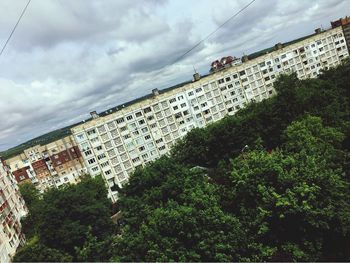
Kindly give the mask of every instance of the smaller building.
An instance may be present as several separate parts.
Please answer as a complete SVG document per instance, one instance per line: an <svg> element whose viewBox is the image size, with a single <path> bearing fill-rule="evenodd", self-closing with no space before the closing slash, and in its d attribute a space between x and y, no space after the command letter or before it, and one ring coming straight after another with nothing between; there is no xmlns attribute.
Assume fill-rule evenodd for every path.
<svg viewBox="0 0 350 263"><path fill-rule="evenodd" d="M341 18L335 21L331 22L331 24L332 28L339 27L341 26L343 31L345 40L347 45L347 47L350 53L350 17L346 16L345 18Z"/></svg>
<svg viewBox="0 0 350 263"><path fill-rule="evenodd" d="M80 176L87 172L79 149L71 136L68 136L45 145L37 145L27 149L21 154L7 160L11 170L13 173L17 182L20 183L27 181L31 182L42 192L51 187L59 187L65 184L70 183L74 184L80 181Z"/></svg>

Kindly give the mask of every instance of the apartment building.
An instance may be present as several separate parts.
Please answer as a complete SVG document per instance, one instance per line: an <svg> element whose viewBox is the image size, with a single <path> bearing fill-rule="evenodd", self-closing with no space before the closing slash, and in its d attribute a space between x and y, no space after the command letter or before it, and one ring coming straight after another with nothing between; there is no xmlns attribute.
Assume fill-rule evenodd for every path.
<svg viewBox="0 0 350 263"><path fill-rule="evenodd" d="M347 45L349 51L350 53L350 17L346 16L345 18L340 18L340 19L333 22L331 22L332 28L335 28L341 26L343 31L344 35Z"/></svg>
<svg viewBox="0 0 350 263"><path fill-rule="evenodd" d="M15 254L16 250L19 245L24 243L25 238L21 231L21 225L20 221L21 217L26 214L26 208L24 202L19 193L16 181L12 174L10 172L4 161L0 158L0 262L3 263L11 262L11 257Z"/></svg>
<svg viewBox="0 0 350 263"><path fill-rule="evenodd" d="M113 201L117 200L116 184L121 188L128 180L129 175L137 168L169 152L172 145L194 127L203 127L222 118L227 115L232 115L252 101L260 101L275 95L273 84L279 74L296 72L300 79L316 77L322 69L326 69L337 65L349 55L342 27L336 27L326 31L316 30L316 33L300 40L284 44L277 44L273 51L259 56L253 59L246 56L242 58L242 63L234 63L231 67L227 67L201 78L197 74L194 81L160 91L156 89L151 94L140 100L109 111L100 117L95 111L92 115L92 119L71 129L75 140L82 154L88 173L95 175L101 174L109 187L109 196Z"/></svg>
<svg viewBox="0 0 350 263"><path fill-rule="evenodd" d="M59 187L64 184L69 183L78 183L81 175L86 173L85 165L80 152L72 136L68 136L45 145L37 145L27 149L21 154L7 160L11 170L13 173L17 182L21 183L25 181L31 182L41 191L53 187Z"/></svg>

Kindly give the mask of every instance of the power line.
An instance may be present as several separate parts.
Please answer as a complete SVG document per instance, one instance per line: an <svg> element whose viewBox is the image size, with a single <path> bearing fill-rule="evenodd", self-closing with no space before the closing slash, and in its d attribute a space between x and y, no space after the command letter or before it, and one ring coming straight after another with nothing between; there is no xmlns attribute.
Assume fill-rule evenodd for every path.
<svg viewBox="0 0 350 263"><path fill-rule="evenodd" d="M26 11L31 1L32 0L28 0L28 1L21 14L12 30L10 34L5 43L0 52L0 56L1 56L5 49L7 45L15 31L22 18Z"/></svg>
<svg viewBox="0 0 350 263"><path fill-rule="evenodd" d="M233 15L229 18L223 23L213 31L204 38L197 43L191 48L183 54L180 56L172 63L169 65L172 65L178 62L179 61L189 53L205 41L218 31L220 29L237 16L252 4L257 0L253 0L250 2Z"/></svg>

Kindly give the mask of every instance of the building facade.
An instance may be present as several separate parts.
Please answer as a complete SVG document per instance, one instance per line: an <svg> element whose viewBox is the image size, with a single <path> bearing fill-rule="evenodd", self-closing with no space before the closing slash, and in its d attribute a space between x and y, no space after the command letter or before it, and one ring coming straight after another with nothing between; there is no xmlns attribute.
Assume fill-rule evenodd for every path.
<svg viewBox="0 0 350 263"><path fill-rule="evenodd" d="M23 200L19 193L16 181L14 177L7 166L4 161L0 159L0 262L4 263L11 262L11 257L15 254L17 247L25 242L25 238L21 231L21 225L20 221L21 217L26 214L26 208Z"/></svg>
<svg viewBox="0 0 350 263"><path fill-rule="evenodd" d="M333 22L331 22L332 28L341 27L343 27L342 28L349 52L350 52L350 17L346 16L345 18L340 18L340 19Z"/></svg>
<svg viewBox="0 0 350 263"><path fill-rule="evenodd" d="M118 200L115 185L122 187L128 180L129 175L133 172L136 167L141 166L169 152L172 145L194 127L203 127L210 123L217 121L228 115L232 115L253 101L257 102L273 96L275 92L273 84L279 74L296 72L300 79L316 77L324 69L336 66L349 55L342 27L336 27L326 31L316 30L316 33L300 41L286 45L277 44L274 51L249 60L247 56L241 59L243 63L237 63L199 79L196 75L196 81L169 89L165 92L154 90L153 96L129 105L115 112L99 118L95 112L92 119L72 129L72 134L82 154L88 174L95 175L101 174L109 187L109 196L114 201Z"/></svg>
<svg viewBox="0 0 350 263"><path fill-rule="evenodd" d="M68 136L45 145L38 145L27 149L21 154L7 160L17 182L21 183L25 181L31 182L42 192L51 187L59 187L64 184L71 183L78 183L80 176L86 173L84 162L79 149L75 143L72 136Z"/></svg>

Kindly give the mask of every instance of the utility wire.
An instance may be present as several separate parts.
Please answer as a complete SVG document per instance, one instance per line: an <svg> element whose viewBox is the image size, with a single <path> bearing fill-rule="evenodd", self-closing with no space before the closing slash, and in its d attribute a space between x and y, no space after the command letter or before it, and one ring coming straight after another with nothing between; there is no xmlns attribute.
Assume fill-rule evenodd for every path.
<svg viewBox="0 0 350 263"><path fill-rule="evenodd" d="M0 56L2 55L7 45L15 31L22 18L26 11L31 1L32 0L28 0L28 1L21 14L12 30L10 34L5 43L0 52Z"/></svg>
<svg viewBox="0 0 350 263"><path fill-rule="evenodd" d="M237 16L252 4L257 0L253 0L250 2L233 15L229 18L223 23L213 31L204 38L197 43L191 48L183 54L180 56L172 63L169 65L172 65L178 62L179 61L189 53L201 44L208 39L220 29Z"/></svg>

